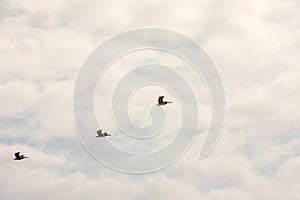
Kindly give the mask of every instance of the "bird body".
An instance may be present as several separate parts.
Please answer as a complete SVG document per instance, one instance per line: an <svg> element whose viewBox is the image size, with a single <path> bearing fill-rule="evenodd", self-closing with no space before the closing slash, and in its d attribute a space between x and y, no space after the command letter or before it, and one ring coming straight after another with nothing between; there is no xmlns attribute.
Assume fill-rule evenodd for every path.
<svg viewBox="0 0 300 200"><path fill-rule="evenodd" d="M21 160L25 158L29 158L23 155L20 155L20 152L16 152L15 155L14 161L15 160Z"/></svg>
<svg viewBox="0 0 300 200"><path fill-rule="evenodd" d="M173 103L169 101L163 101L164 96L159 96L158 98L158 102L157 106L161 106L165 105L169 103Z"/></svg>
<svg viewBox="0 0 300 200"><path fill-rule="evenodd" d="M112 136L106 132L104 132L103 134L102 129L98 130L97 133L98 135L95 137L101 137Z"/></svg>

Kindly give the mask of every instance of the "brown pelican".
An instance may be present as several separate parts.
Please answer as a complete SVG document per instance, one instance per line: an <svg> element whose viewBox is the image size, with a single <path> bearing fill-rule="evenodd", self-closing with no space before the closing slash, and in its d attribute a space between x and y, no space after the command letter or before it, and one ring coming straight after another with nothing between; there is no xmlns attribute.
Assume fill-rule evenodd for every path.
<svg viewBox="0 0 300 200"><path fill-rule="evenodd" d="M112 136L106 132L102 133L102 129L98 130L97 133L98 135L95 137L101 137Z"/></svg>
<svg viewBox="0 0 300 200"><path fill-rule="evenodd" d="M14 161L15 160L21 160L25 158L29 158L23 155L20 155L20 152L16 152L15 155Z"/></svg>
<svg viewBox="0 0 300 200"><path fill-rule="evenodd" d="M173 103L168 101L163 101L164 96L159 96L158 98L158 102L157 106L161 106L165 105L169 103Z"/></svg>

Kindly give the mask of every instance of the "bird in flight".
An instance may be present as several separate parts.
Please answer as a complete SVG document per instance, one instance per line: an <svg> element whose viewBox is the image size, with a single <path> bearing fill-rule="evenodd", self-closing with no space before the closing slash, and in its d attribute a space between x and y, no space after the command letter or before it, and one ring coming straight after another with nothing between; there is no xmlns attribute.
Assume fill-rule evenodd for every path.
<svg viewBox="0 0 300 200"><path fill-rule="evenodd" d="M98 135L95 137L101 137L112 136L106 132L104 132L103 134L102 129L98 130L97 133Z"/></svg>
<svg viewBox="0 0 300 200"><path fill-rule="evenodd" d="M159 96L158 98L158 102L157 106L161 106L165 105L169 103L173 103L169 101L163 101L164 96Z"/></svg>
<svg viewBox="0 0 300 200"><path fill-rule="evenodd" d="M15 155L14 161L15 160L21 160L25 158L29 158L23 155L20 155L20 152L16 152Z"/></svg>

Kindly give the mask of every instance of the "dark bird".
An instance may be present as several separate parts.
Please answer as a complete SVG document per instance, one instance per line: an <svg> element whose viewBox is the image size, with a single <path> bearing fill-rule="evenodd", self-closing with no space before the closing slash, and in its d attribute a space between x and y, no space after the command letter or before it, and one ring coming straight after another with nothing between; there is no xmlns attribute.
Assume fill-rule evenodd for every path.
<svg viewBox="0 0 300 200"><path fill-rule="evenodd" d="M158 102L157 106L161 106L165 105L169 103L173 103L169 101L163 101L164 96L159 96L158 98Z"/></svg>
<svg viewBox="0 0 300 200"><path fill-rule="evenodd" d="M23 155L20 155L20 152L16 152L15 155L14 161L15 160L21 160L25 158L29 158Z"/></svg>
<svg viewBox="0 0 300 200"><path fill-rule="evenodd" d="M102 133L102 129L98 130L97 133L98 135L95 137L101 137L112 136L106 132Z"/></svg>

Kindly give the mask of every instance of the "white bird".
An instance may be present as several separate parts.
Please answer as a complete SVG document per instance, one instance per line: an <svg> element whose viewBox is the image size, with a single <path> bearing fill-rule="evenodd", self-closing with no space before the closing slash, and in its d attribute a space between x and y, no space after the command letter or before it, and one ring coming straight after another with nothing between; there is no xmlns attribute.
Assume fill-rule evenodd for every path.
<svg viewBox="0 0 300 200"><path fill-rule="evenodd" d="M155 105L160 106L161 106L165 105L169 103L173 103L169 101L163 101L164 96L159 96L158 99L158 104Z"/></svg>
<svg viewBox="0 0 300 200"><path fill-rule="evenodd" d="M98 130L97 133L98 135L95 137L101 137L112 136L106 132L104 132L103 134L102 129Z"/></svg>

